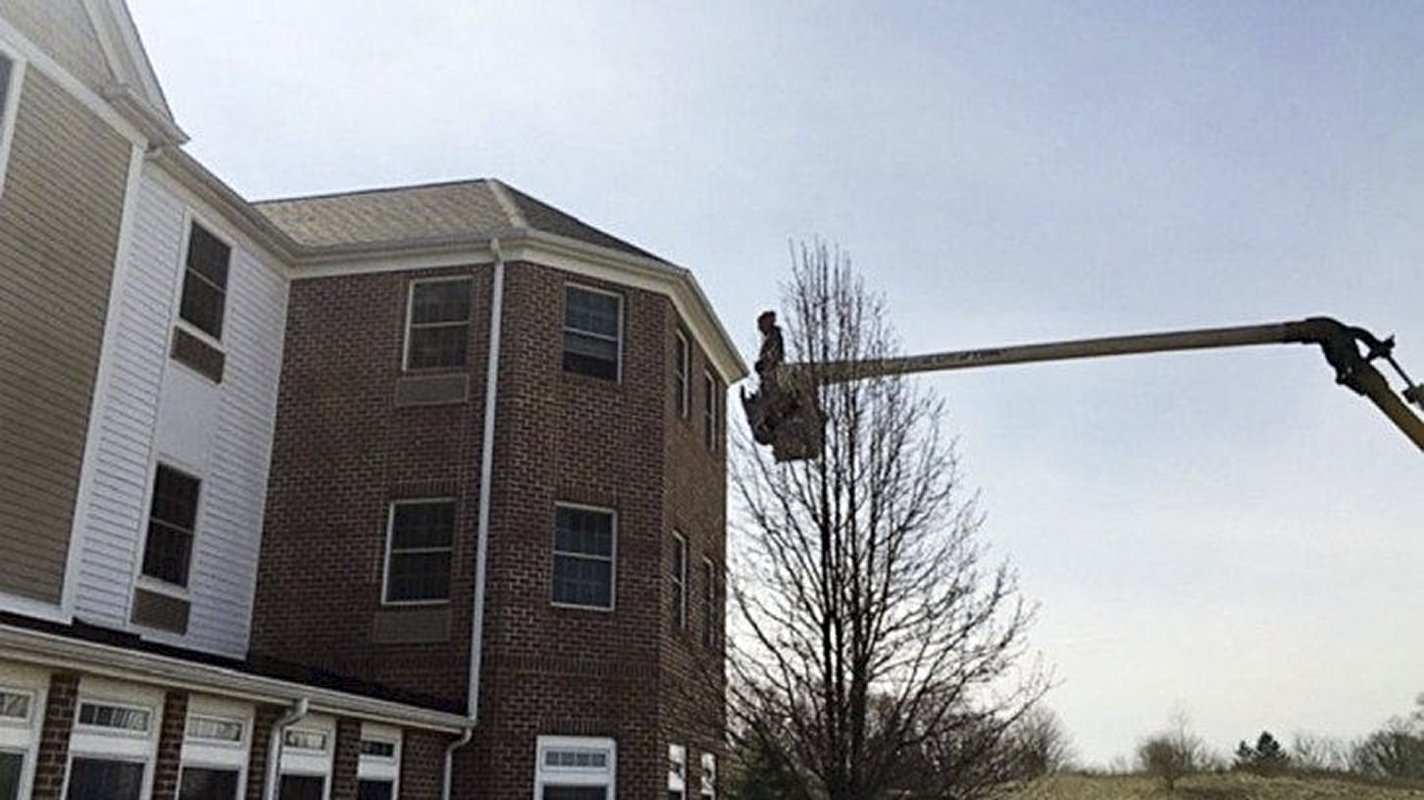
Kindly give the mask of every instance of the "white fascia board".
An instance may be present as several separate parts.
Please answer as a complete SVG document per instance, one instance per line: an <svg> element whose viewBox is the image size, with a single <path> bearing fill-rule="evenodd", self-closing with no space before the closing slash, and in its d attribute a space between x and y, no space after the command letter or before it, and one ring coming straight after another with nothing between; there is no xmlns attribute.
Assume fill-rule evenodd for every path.
<svg viewBox="0 0 1424 800"><path fill-rule="evenodd" d="M506 258L511 261L523 260L664 294L672 300L675 307L709 357L724 383L729 386L748 375L747 367L690 270L669 263L625 253L538 231L528 231L523 242L515 242L506 251Z"/></svg>
<svg viewBox="0 0 1424 800"><path fill-rule="evenodd" d="M180 148L164 146L149 160L266 252L286 269L290 280L487 264L495 262L490 240L499 239L507 261L525 261L611 282L648 290L668 296L728 387L748 375L747 367L690 270L658 260L526 228L513 228L476 237L460 236L371 244L314 248L298 244L217 177Z"/></svg>
<svg viewBox="0 0 1424 800"><path fill-rule="evenodd" d="M493 264L494 260L489 238L498 239L506 261L532 263L595 279L654 292L669 297L691 333L710 358L721 379L729 386L747 375L748 370L690 270L672 264L552 234L520 228L497 232L488 237L453 237L366 247L320 248L300 257L291 277L295 280L400 271Z"/></svg>
<svg viewBox="0 0 1424 800"><path fill-rule="evenodd" d="M176 147L164 147L148 154L147 163L169 178L168 187L182 190L185 202L204 208L209 212L208 218L221 220L256 246L251 251L264 253L263 262L273 266L280 265L280 271L290 278L296 247L289 237L280 231L248 202L184 151Z"/></svg>
<svg viewBox="0 0 1424 800"><path fill-rule="evenodd" d="M304 697L309 699L312 712L356 717L378 723L458 734L470 725L464 716L279 679L249 674L237 670L20 628L0 625L0 651L6 659L41 667L79 671L86 674L256 702L287 704Z"/></svg>

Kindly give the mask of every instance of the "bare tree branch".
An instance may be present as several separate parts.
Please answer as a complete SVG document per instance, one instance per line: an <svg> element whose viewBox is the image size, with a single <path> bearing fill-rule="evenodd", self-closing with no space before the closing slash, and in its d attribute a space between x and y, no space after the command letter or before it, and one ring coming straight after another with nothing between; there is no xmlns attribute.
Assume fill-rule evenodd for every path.
<svg viewBox="0 0 1424 800"><path fill-rule="evenodd" d="M1044 691L1047 681L1037 668L1013 679L1033 610L1019 598L1015 575L1006 564L986 566L977 498L964 487L954 442L941 434L944 404L903 377L875 377L818 385L817 398L827 421L822 452L816 459L782 464L755 448L745 434L735 434L733 547L736 555L733 623L743 634L730 644L729 703L735 742L764 769L779 769L777 780L789 796L833 800L868 800L913 787L915 797L976 798L1007 776L1006 731ZM800 247L785 295L788 357L817 374L817 364L890 357L898 347L881 298L868 292L844 255L819 244Z"/></svg>

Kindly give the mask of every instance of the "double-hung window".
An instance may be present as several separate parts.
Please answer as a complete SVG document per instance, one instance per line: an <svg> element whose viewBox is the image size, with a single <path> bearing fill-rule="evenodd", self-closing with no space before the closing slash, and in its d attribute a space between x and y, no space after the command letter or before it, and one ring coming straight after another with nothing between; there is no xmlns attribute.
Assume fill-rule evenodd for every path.
<svg viewBox="0 0 1424 800"><path fill-rule="evenodd" d="M38 697L36 692L0 686L0 800L17 800L28 795L29 778L33 771L35 752L37 748L39 722L36 711Z"/></svg>
<svg viewBox="0 0 1424 800"><path fill-rule="evenodd" d="M335 719L311 716L298 723L301 727L287 728L283 733L278 800L326 800L327 784L332 772L335 732Z"/></svg>
<svg viewBox="0 0 1424 800"><path fill-rule="evenodd" d="M221 340L231 252L231 247L196 222L191 225L180 306L180 317L216 340Z"/></svg>
<svg viewBox="0 0 1424 800"><path fill-rule="evenodd" d="M182 748L178 800L237 800L243 773L247 763L249 719L218 713L210 713L205 709L192 710L199 700L194 698L187 718Z"/></svg>
<svg viewBox="0 0 1424 800"><path fill-rule="evenodd" d="M563 367L565 371L616 381L620 378L622 314L622 297L617 294L575 285L566 285L565 292L563 349Z"/></svg>
<svg viewBox="0 0 1424 800"><path fill-rule="evenodd" d="M691 396L690 379L690 348L688 338L680 330L676 332L675 340L674 369L674 401L677 411L677 415L681 418L686 419L690 412L690 400Z"/></svg>
<svg viewBox="0 0 1424 800"><path fill-rule="evenodd" d="M358 769L357 800L393 800L396 796L396 790L400 769L400 729L363 724L360 739Z"/></svg>
<svg viewBox="0 0 1424 800"><path fill-rule="evenodd" d="M158 464L156 472L143 558L142 571L145 576L179 587L187 587L201 484L200 480L164 464Z"/></svg>
<svg viewBox="0 0 1424 800"><path fill-rule="evenodd" d="M616 765L616 745L613 739L585 737L538 736L536 746L535 800L611 800L615 795Z"/></svg>
<svg viewBox="0 0 1424 800"><path fill-rule="evenodd" d="M455 524L455 501L448 499L433 500L399 501L391 504L388 521L387 558L385 573L384 603L389 604L446 603L450 598L451 564Z"/></svg>
<svg viewBox="0 0 1424 800"><path fill-rule="evenodd" d="M716 451L721 429L719 428L721 395L717 379L709 372L704 372L704 417L703 424L704 444L709 451Z"/></svg>
<svg viewBox="0 0 1424 800"><path fill-rule="evenodd" d="M556 509L556 518L554 542L553 599L554 604L612 610L614 601L616 526L615 514L609 510L560 504Z"/></svg>
<svg viewBox="0 0 1424 800"><path fill-rule="evenodd" d="M719 630L718 622L717 575L714 563L709 559L703 559L703 586L704 590L703 603L702 638L704 646L711 647L716 644Z"/></svg>
<svg viewBox="0 0 1424 800"><path fill-rule="evenodd" d="M716 794L716 778L717 774L716 763L716 756L710 752L701 754L700 795L701 800L715 800Z"/></svg>
<svg viewBox="0 0 1424 800"><path fill-rule="evenodd" d="M471 280L467 277L447 279L423 280L411 283L410 287L404 367L409 370L461 369L467 365L471 310Z"/></svg>
<svg viewBox="0 0 1424 800"><path fill-rule="evenodd" d="M68 800L89 800L94 797L109 800L139 800L147 790L148 767L154 755L155 708L101 700L80 700L70 743L71 754L65 795Z"/></svg>
<svg viewBox="0 0 1424 800"><path fill-rule="evenodd" d="M673 629L682 630L686 628L687 620L687 546L686 539L680 533L674 532L672 536L672 559L671 572Z"/></svg>
<svg viewBox="0 0 1424 800"><path fill-rule="evenodd" d="M686 794L686 747L676 744L669 744L668 749L668 775L667 796L668 800L685 800Z"/></svg>

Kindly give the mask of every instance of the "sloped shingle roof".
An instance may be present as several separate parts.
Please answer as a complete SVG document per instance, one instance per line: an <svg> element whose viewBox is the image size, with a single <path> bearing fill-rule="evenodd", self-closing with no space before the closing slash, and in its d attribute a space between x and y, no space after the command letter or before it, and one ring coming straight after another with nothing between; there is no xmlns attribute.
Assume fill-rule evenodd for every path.
<svg viewBox="0 0 1424 800"><path fill-rule="evenodd" d="M311 247L407 242L456 237L486 238L513 229L531 229L661 261L657 256L602 231L492 178L465 181L253 202L253 206L296 242Z"/></svg>

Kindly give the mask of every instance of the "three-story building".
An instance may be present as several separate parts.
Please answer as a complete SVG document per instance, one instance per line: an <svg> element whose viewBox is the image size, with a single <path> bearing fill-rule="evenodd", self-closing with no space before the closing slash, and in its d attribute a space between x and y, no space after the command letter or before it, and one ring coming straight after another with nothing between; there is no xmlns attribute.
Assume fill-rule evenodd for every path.
<svg viewBox="0 0 1424 800"><path fill-rule="evenodd" d="M122 0L0 0L0 798L630 797L660 792L713 797L723 748L722 651L725 485L723 397L745 369L690 273L492 179L250 203L190 158Z"/></svg>

